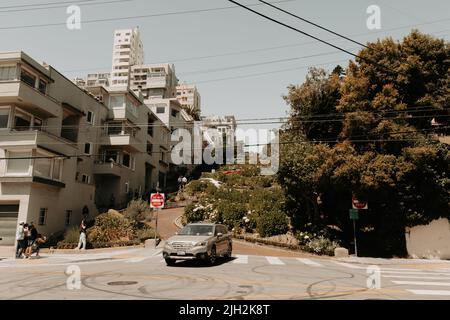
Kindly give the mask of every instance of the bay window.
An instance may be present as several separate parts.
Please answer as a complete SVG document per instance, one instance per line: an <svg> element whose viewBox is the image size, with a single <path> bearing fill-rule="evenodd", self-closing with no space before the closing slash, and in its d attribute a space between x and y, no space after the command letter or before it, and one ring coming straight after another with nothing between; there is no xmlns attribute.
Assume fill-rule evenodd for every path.
<svg viewBox="0 0 450 320"><path fill-rule="evenodd" d="M8 124L10 109L9 107L5 108L0 108L0 129L4 129L8 128Z"/></svg>
<svg viewBox="0 0 450 320"><path fill-rule="evenodd" d="M8 151L7 154L8 159L7 160L7 171L6 169L7 174L16 175L28 175L30 171L31 157L31 151Z"/></svg>
<svg viewBox="0 0 450 320"><path fill-rule="evenodd" d="M0 66L0 81L3 81L16 80L17 76L17 68L14 64L14 66Z"/></svg>

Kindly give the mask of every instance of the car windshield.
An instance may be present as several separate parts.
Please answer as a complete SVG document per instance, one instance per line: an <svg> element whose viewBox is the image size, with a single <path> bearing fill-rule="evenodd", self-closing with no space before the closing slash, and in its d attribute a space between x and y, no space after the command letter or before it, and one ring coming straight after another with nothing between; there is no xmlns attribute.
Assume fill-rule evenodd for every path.
<svg viewBox="0 0 450 320"><path fill-rule="evenodd" d="M205 236L212 235L213 233L213 228L215 227L208 225L189 225L185 227L177 234L182 235L201 236Z"/></svg>

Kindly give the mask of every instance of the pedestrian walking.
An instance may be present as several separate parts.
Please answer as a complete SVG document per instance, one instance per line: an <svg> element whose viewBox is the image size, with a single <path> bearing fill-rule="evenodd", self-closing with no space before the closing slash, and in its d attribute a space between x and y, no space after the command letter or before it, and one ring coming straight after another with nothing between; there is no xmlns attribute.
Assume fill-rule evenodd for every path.
<svg viewBox="0 0 450 320"><path fill-rule="evenodd" d="M30 256L35 253L37 258L38 257L39 257L40 246L45 243L47 239L46 237L41 235L42 234L38 234L31 248Z"/></svg>
<svg viewBox="0 0 450 320"><path fill-rule="evenodd" d="M79 241L78 245L76 249L79 250L85 250L86 248L86 234L87 230L86 223L85 219L83 218L80 225L80 232Z"/></svg>
<svg viewBox="0 0 450 320"><path fill-rule="evenodd" d="M25 251L25 258L29 258L30 257L32 252L32 248L38 236L38 232L32 221L29 226L29 233L26 250Z"/></svg>
<svg viewBox="0 0 450 320"><path fill-rule="evenodd" d="M24 250L24 242L23 244L24 236L24 226L25 222L24 221L20 221L19 225L16 232L16 243L17 241L16 248L16 258L20 258Z"/></svg>

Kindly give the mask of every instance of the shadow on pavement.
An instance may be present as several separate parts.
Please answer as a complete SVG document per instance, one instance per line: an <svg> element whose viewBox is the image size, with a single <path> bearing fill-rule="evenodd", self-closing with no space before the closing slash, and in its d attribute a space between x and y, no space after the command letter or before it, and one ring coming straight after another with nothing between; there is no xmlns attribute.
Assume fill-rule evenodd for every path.
<svg viewBox="0 0 450 320"><path fill-rule="evenodd" d="M176 264L169 267L174 267L197 268L201 267L202 268L206 268L219 266L237 259L234 257L230 258L218 258L215 263L211 265L204 261L196 260L192 260L180 261L176 262Z"/></svg>

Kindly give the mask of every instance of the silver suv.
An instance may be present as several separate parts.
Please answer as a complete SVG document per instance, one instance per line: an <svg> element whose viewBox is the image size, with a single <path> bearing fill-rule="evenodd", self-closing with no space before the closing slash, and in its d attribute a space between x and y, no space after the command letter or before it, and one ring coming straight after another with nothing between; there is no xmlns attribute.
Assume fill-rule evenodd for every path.
<svg viewBox="0 0 450 320"><path fill-rule="evenodd" d="M174 265L177 260L186 260L199 259L213 265L216 261L217 257L223 257L230 258L232 254L232 238L226 226L220 224L210 223L193 223L187 225L179 232L174 236L167 240L163 249L163 256L168 266Z"/></svg>

